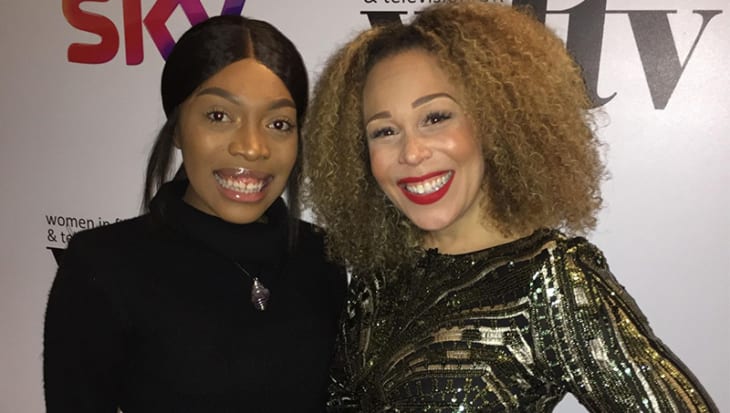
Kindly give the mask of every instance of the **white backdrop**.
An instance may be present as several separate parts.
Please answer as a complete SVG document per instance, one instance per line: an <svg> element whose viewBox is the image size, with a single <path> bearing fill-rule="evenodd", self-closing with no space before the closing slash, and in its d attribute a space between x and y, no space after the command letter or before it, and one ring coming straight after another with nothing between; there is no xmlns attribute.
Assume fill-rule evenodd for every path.
<svg viewBox="0 0 730 413"><path fill-rule="evenodd" d="M603 106L605 127L601 131L611 177L604 185L606 205L591 239L604 250L614 273L639 303L656 332L695 373L723 411L730 411L730 148L730 3L726 0L543 0L547 23L587 58L583 63L594 76L596 95L609 100ZM174 40L190 26L184 10L220 14L224 4L234 7L243 0L12 1L0 0L0 54L2 61L0 68L0 197L0 413L43 412L42 371L42 330L45 301L57 265L47 247L64 248L69 232L138 214L146 155L164 118L159 98L159 79L164 60L154 41L164 31L164 8L179 5L165 24ZM314 80L327 56L355 32L370 25L367 12L403 12L403 20L430 0L247 0L242 14L271 21L298 44ZM91 64L69 61L69 46L74 43L99 44L100 37L88 31L103 33L102 46L92 47L87 55L107 62ZM163 17L146 25L134 18L136 8L143 19L154 7ZM585 411L568 399L557 408L558 413Z"/></svg>

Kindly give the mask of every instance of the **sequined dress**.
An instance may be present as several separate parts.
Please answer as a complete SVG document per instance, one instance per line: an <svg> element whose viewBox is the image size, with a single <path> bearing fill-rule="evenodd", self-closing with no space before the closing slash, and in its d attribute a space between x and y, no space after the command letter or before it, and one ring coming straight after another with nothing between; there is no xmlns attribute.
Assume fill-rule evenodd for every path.
<svg viewBox="0 0 730 413"><path fill-rule="evenodd" d="M541 230L523 239L481 251L460 255L442 255L432 250L425 253L416 268L386 277L354 278L339 342L340 369L334 370L330 406L331 412L550 412L568 391L591 412L717 412L717 408L691 372L656 338L633 300L611 274L601 251L583 238L567 238L557 231Z"/></svg>

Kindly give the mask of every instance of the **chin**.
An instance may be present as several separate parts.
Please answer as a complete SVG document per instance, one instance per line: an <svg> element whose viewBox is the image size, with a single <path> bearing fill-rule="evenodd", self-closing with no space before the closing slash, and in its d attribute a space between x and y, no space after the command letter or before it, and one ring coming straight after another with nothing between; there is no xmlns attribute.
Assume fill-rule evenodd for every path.
<svg viewBox="0 0 730 413"><path fill-rule="evenodd" d="M247 224L255 222L260 219L262 215L264 215L266 208L259 211L237 211L223 210L216 214L219 218L227 222L235 224Z"/></svg>
<svg viewBox="0 0 730 413"><path fill-rule="evenodd" d="M420 229L424 231L430 232L442 230L448 226L451 222L440 220L436 221L431 217L423 219L413 219L410 217L408 217L411 222Z"/></svg>
<svg viewBox="0 0 730 413"><path fill-rule="evenodd" d="M234 224L240 224L238 225L249 224L255 222L261 217L259 216L255 217L257 218L242 218L236 217L229 219L226 217L221 217L221 219L229 223Z"/></svg>

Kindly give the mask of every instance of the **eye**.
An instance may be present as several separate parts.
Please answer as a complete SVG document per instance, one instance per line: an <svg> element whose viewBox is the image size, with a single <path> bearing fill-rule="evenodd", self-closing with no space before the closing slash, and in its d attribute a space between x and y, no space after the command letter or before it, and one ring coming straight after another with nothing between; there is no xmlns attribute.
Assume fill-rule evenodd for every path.
<svg viewBox="0 0 730 413"><path fill-rule="evenodd" d="M215 123L228 122L231 120L230 116L225 112L221 110L211 110L206 113L206 117L211 123Z"/></svg>
<svg viewBox="0 0 730 413"><path fill-rule="evenodd" d="M394 128L390 127L385 127L377 129L370 133L369 137L370 139L374 139L387 136L391 136L396 134L396 130Z"/></svg>
<svg viewBox="0 0 730 413"><path fill-rule="evenodd" d="M452 117L452 113L448 112L431 112L426 115L424 122L425 125L432 125L440 123L449 119Z"/></svg>
<svg viewBox="0 0 730 413"><path fill-rule="evenodd" d="M293 123L285 119L276 119L268 124L266 128L272 129L283 132L287 132L293 129L295 126Z"/></svg>

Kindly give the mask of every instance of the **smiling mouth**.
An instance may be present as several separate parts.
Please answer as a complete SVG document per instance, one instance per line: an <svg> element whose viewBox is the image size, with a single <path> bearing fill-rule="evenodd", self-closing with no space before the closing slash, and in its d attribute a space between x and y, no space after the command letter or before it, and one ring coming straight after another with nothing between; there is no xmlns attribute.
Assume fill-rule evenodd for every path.
<svg viewBox="0 0 730 413"><path fill-rule="evenodd" d="M225 168L227 169L216 170L213 174L215 179L219 186L226 190L233 191L244 194L253 194L261 192L272 180L273 176L263 173L242 168Z"/></svg>
<svg viewBox="0 0 730 413"><path fill-rule="evenodd" d="M454 170L440 171L418 177L409 177L400 179L397 183L405 197L412 202L419 205L427 205L435 203L444 197L448 191L454 178Z"/></svg>
<svg viewBox="0 0 730 413"><path fill-rule="evenodd" d="M403 180L400 182L400 186L409 193L417 195L428 195L436 192L442 189L449 181L453 175L453 171L449 171L440 175L418 182L408 182L408 180Z"/></svg>

